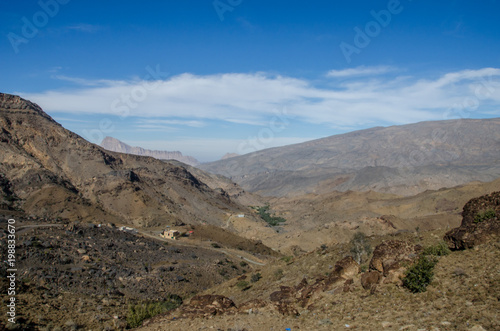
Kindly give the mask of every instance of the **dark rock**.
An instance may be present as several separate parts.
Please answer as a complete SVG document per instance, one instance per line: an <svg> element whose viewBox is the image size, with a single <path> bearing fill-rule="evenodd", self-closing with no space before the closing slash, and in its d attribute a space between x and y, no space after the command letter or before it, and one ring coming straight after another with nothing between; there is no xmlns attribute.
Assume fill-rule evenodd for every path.
<svg viewBox="0 0 500 331"><path fill-rule="evenodd" d="M452 250L459 250L471 248L477 245L486 243L500 237L500 192L494 192L494 193L470 200L464 207L462 214L463 218L460 227L451 230L444 236L444 240Z"/></svg>
<svg viewBox="0 0 500 331"><path fill-rule="evenodd" d="M419 245L414 245L403 241L389 240L378 245L375 249L369 266L370 270L379 272L384 278L384 283L400 283L407 266L414 262L423 248Z"/></svg>

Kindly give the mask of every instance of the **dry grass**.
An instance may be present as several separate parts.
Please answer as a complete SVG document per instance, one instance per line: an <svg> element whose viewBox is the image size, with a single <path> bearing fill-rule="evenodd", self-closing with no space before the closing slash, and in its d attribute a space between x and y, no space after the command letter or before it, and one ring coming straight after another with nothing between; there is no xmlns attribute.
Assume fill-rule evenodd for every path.
<svg viewBox="0 0 500 331"><path fill-rule="evenodd" d="M208 319L178 320L148 327L147 330L202 330L212 328L226 330L278 330L288 328L295 330L340 330L344 329L373 330L389 329L398 330L470 330L479 325L486 330L499 330L500 294L500 241L483 245L472 250L453 252L449 255L440 257L435 269L435 275L426 292L414 294L403 288L392 284L382 284L373 295L361 287L359 274L354 280L354 285L351 292L343 293L324 292L314 303L314 307L309 309L302 308L298 317L283 316L271 309L263 309L251 314L240 314L228 316L218 316ZM237 280L232 280L209 291L233 298L237 305L247 300L255 298L267 299L270 293L278 289L280 285L296 285L304 275L311 281L316 275L328 272L331 266L348 251L346 244L328 248L326 252L318 250L298 258L290 265L283 262L263 268L260 272L264 278L253 284L251 289L243 292L234 285ZM434 233L428 232L420 240L425 246L438 243L441 237ZM277 281L274 275L279 269L283 269L283 277ZM385 238L376 238L376 243Z"/></svg>

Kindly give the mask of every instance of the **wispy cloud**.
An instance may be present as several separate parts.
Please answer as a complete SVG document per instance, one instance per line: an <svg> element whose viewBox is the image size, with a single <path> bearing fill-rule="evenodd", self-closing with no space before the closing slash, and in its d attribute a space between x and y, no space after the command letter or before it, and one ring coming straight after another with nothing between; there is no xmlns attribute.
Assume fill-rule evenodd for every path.
<svg viewBox="0 0 500 331"><path fill-rule="evenodd" d="M139 122L142 125L157 125L161 124L166 125L178 125L191 127L198 128L204 127L206 125L204 122L195 120L187 120L159 119L144 119Z"/></svg>
<svg viewBox="0 0 500 331"><path fill-rule="evenodd" d="M395 67L387 66L376 66L372 67L360 66L358 67L339 70L332 70L327 73L327 77L334 77L338 78L366 76L381 75L389 72L393 72L397 70Z"/></svg>
<svg viewBox="0 0 500 331"><path fill-rule="evenodd" d="M56 66L49 68L47 71L47 72L52 73L56 73L63 69L61 66Z"/></svg>
<svg viewBox="0 0 500 331"><path fill-rule="evenodd" d="M108 86L125 85L130 84L124 81L108 80L103 79L97 80L93 80L74 77L71 77L63 75L52 75L51 78L64 81L70 82L80 86Z"/></svg>
<svg viewBox="0 0 500 331"><path fill-rule="evenodd" d="M128 115L150 120L163 119L166 126L185 125L198 126L205 120L213 120L260 125L276 114L276 110L286 106L288 113L298 121L326 124L336 128L375 124L401 124L427 120L442 120L447 109L467 104L469 98L476 98L480 103L473 111L500 111L500 68L487 68L447 73L438 78L420 79L407 76L377 75L390 71L392 67L342 69L333 73L334 77L354 77L336 85L328 84L328 88L315 86L313 82L303 79L259 73L251 74L236 73L200 76L191 74L183 74L153 83L141 80L127 81L98 80L94 81L63 78L81 86L63 90L51 90L35 94L19 93L24 97L38 103L50 113L77 113L119 115L118 107L125 107ZM141 97L134 100L134 95Z"/></svg>
<svg viewBox="0 0 500 331"><path fill-rule="evenodd" d="M249 21L246 19L242 17L238 17L240 18L237 18L237 22L246 30L250 32L254 32L258 30L259 30L259 28L258 26L253 24Z"/></svg>
<svg viewBox="0 0 500 331"><path fill-rule="evenodd" d="M76 31L88 33L94 33L99 31L102 30L102 26L98 25L88 24L84 23L81 23L72 25L66 27L67 30L71 30Z"/></svg>

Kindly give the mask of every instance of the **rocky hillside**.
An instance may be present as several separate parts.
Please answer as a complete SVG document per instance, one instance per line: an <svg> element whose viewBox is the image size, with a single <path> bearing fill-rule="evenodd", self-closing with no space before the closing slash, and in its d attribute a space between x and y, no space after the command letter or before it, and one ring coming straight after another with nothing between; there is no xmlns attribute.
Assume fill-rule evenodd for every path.
<svg viewBox="0 0 500 331"><path fill-rule="evenodd" d="M17 280L18 287L16 299L19 307L17 321L23 330L61 329L66 330L80 329L85 330L119 330L127 328L128 307L145 302L168 302L172 298L181 300L252 269L250 265L241 266L238 259L234 259L217 249L183 245L173 241L163 241L146 238L122 231L113 226L77 223L64 224L53 219L26 218L15 214L18 241L16 248L17 274L23 277ZM0 247L7 247L7 218L0 216ZM0 271L0 287L8 288L6 271L3 267ZM7 250L1 250L0 255L2 261L7 259ZM6 305L1 305L0 314L6 316ZM0 323L0 330L4 330L4 318Z"/></svg>
<svg viewBox="0 0 500 331"><path fill-rule="evenodd" d="M131 224L135 226L161 226L180 223L199 224L204 222L215 225L223 225L231 214L251 214L247 208L233 201L228 193L221 189L213 190L182 166L152 158L112 152L90 143L59 125L38 106L17 96L0 94L0 203L6 208L23 210L30 214L42 217L59 217L75 220L82 220L100 223L104 220Z"/></svg>
<svg viewBox="0 0 500 331"><path fill-rule="evenodd" d="M107 150L115 152L131 154L142 156L149 156L157 159L164 160L176 160L192 166L195 166L199 164L199 161L195 158L191 156L184 156L181 152L177 151L166 151L152 150L146 149L139 147L133 147L120 141L120 140L108 136L104 138L100 145L102 147Z"/></svg>
<svg viewBox="0 0 500 331"><path fill-rule="evenodd" d="M436 247L440 247L444 231L423 232L417 236L405 233L388 236L371 237L368 241L374 252L360 265L350 257L352 247L348 244L331 244L296 258L289 257L261 269L233 279L196 296L176 310L147 321L140 330L201 330L208 329L231 330L336 330L468 330L473 331L498 330L500 326L497 314L500 308L500 268L497 262L500 257L500 244L498 240L481 245L472 250L432 253ZM408 267L415 263L424 252L431 259L435 261L430 282L423 293L413 293L403 285L402 279Z"/></svg>
<svg viewBox="0 0 500 331"><path fill-rule="evenodd" d="M388 329L403 330L498 330L500 324L497 316L500 306L500 267L497 262L500 257L500 248L497 213L500 205L500 191L469 200L463 208L463 221L460 227L445 234L443 230L416 232L400 232L389 235L364 237L354 236L350 243L328 243L315 250L297 257L284 257L280 261L216 286L200 295L194 297L177 309L144 322L142 330L173 330L215 328L222 330L235 327L239 330L295 329L300 330L336 330L345 329L380 330ZM458 247L452 239L458 233L462 239L478 239L467 243L468 250ZM495 233L490 233L485 229L495 229ZM444 240L450 244L451 252Z"/></svg>
<svg viewBox="0 0 500 331"><path fill-rule="evenodd" d="M338 135L294 145L269 149L206 164L199 165L201 169L229 177L240 185L246 190L264 195L273 196L298 195L306 193L325 193L335 191L366 191L370 190L401 195L413 195L429 189L437 189L456 186L475 180L490 181L500 177L500 118L476 120L471 119L428 122L400 126L380 127Z"/></svg>

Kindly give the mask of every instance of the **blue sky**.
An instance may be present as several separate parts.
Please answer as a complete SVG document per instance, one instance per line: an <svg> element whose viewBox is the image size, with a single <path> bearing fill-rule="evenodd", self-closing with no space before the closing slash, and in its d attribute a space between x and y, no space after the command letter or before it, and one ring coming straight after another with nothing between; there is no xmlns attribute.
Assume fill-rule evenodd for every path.
<svg viewBox="0 0 500 331"><path fill-rule="evenodd" d="M43 0L39 1L0 1L0 92L18 94L35 102L64 126L91 141L99 143L104 136L112 136L132 145L161 150L179 150L202 161L216 160L228 152L245 153L264 148L299 142L364 128L455 118L487 118L500 116L500 1L355 1L291 1L223 0L144 1Z"/></svg>

